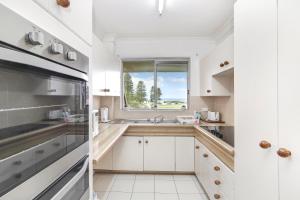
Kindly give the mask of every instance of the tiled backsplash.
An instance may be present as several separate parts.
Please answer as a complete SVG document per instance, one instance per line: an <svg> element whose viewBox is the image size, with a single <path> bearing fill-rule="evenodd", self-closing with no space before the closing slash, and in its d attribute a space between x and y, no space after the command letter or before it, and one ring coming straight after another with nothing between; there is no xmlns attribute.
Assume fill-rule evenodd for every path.
<svg viewBox="0 0 300 200"><path fill-rule="evenodd" d="M120 97L94 97L94 109L97 109L101 107L105 106L109 107L109 115L110 119L138 119L143 118L141 119L151 118L159 114L165 115L164 116L169 119L174 119L176 116L193 115L193 112L201 109L202 108L208 108L212 111L220 111L222 118L226 123L230 124L234 124L233 107L233 101L234 97L207 97L191 96L190 99L190 108L185 111L125 111L120 109Z"/></svg>

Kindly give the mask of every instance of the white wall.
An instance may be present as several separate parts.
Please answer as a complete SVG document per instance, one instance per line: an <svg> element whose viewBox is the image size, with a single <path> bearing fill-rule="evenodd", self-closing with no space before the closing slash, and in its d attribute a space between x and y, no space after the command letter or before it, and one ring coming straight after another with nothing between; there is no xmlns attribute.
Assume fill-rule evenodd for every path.
<svg viewBox="0 0 300 200"><path fill-rule="evenodd" d="M191 66L190 70L191 80L191 89L190 87L191 96L200 96L200 79L199 81L200 73L200 60L212 50L215 46L215 41L205 38L122 38L116 40L115 45L115 53L122 58L136 58L159 57L187 57L191 59Z"/></svg>

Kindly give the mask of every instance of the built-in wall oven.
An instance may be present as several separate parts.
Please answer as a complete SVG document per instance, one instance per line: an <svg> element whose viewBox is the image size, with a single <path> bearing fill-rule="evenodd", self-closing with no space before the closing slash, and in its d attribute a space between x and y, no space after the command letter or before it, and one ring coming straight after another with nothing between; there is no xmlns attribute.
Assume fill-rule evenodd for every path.
<svg viewBox="0 0 300 200"><path fill-rule="evenodd" d="M7 200L56 199L75 200L88 199L89 177L88 166L89 160L88 155L89 123L88 88L88 58L79 52L50 34L24 19L4 6L0 4L0 24L1 28L0 35L0 199Z"/></svg>

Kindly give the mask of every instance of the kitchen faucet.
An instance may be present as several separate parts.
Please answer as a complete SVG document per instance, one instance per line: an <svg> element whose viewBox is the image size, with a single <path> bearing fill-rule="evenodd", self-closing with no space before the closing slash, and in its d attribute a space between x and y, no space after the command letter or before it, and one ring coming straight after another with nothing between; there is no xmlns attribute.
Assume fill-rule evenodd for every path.
<svg viewBox="0 0 300 200"><path fill-rule="evenodd" d="M161 115L154 116L154 121L153 119L154 123L160 123L164 121L164 116L160 114ZM159 119L159 120L158 121L158 119Z"/></svg>

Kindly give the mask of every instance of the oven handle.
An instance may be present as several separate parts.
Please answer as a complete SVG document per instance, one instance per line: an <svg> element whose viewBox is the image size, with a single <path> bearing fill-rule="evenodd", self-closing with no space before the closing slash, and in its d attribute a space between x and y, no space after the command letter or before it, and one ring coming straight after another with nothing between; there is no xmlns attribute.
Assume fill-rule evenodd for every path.
<svg viewBox="0 0 300 200"><path fill-rule="evenodd" d="M63 198L71 189L79 180L85 173L85 172L87 169L89 161L89 159L87 158L81 170L66 184L56 195L51 198L51 200L59 200Z"/></svg>
<svg viewBox="0 0 300 200"><path fill-rule="evenodd" d="M14 50L2 47L0 47L0 60L8 61L17 63L24 64L48 70L79 78L88 81L88 77L87 75L83 73L55 63L39 57L31 55L30 54L19 51Z"/></svg>

